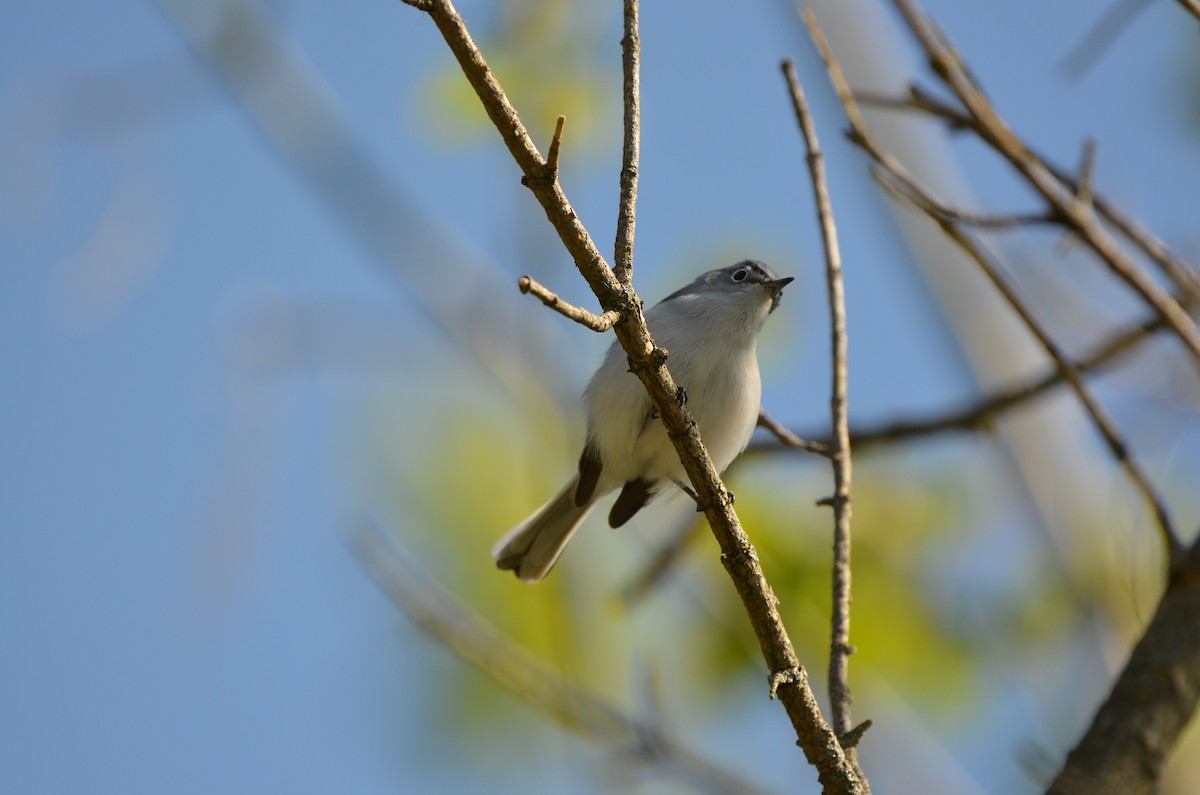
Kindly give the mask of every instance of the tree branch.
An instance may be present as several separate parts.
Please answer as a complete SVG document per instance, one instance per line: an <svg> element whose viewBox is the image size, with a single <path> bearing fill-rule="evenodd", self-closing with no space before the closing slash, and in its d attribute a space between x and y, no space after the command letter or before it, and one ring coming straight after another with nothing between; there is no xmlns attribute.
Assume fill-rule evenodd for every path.
<svg viewBox="0 0 1200 795"><path fill-rule="evenodd" d="M887 175L887 179L880 179L880 171L872 171L880 184L914 205L941 227L944 233L976 263L1037 339L1054 362L1063 379L1070 385L1113 455L1148 502L1162 535L1169 571L1175 571L1182 564L1183 548L1163 500L1122 439L1112 419L1093 396L1076 369L1008 283L984 247L944 210L944 205L934 199L910 177L896 159L879 144L868 127L835 57L824 40L814 37L837 93L844 105L852 126L851 140L866 152ZM1170 327L1170 319L1160 313L1165 323ZM960 63L956 68L965 73L965 68Z"/></svg>
<svg viewBox="0 0 1200 795"><path fill-rule="evenodd" d="M1167 548L1168 584L1154 616L1079 746L1071 753L1049 792L1055 795L1148 795L1158 788L1165 760L1195 711L1200 693L1200 539L1186 553L1166 513L1166 506L1130 454L1112 422L1084 386L1078 370L1073 367L1016 296L986 251L943 206L927 195L872 139L842 78L838 90L854 128L851 139L870 154L888 178L879 180L934 220L977 263L1050 354L1062 379L1071 385L1116 458L1152 506ZM1073 181L1041 164L1033 165L1034 156L1013 137L978 91L960 58L907 0L897 0L940 76L953 86L970 115L948 116L954 125L972 129L999 151L1042 192L1053 212L1063 214L1066 225L1112 266L1115 243L1095 220L1091 208L1099 205L1090 187L1090 168ZM1160 320L1191 348L1188 332L1196 330L1180 307L1186 300L1157 301L1148 297ZM1137 226L1127 226L1120 230L1160 264L1174 265L1170 256ZM1195 278L1182 267L1173 271L1163 266L1185 298L1194 296ZM1040 169L1071 189L1074 194L1064 199L1042 183ZM1178 313L1190 324L1181 327ZM836 83L841 74L830 71ZM1181 309L1173 314L1171 304Z"/></svg>
<svg viewBox="0 0 1200 795"><path fill-rule="evenodd" d="M622 41L624 128L622 166L620 176L620 199L614 253L614 272L618 280L626 284L630 283L633 273L633 250L636 216L636 205L640 159L640 48L638 0L624 0L624 35Z"/></svg>
<svg viewBox="0 0 1200 795"><path fill-rule="evenodd" d="M814 441L798 436L769 415L764 410L760 409L757 427L763 428L773 435L782 445L827 457L832 457L830 440Z"/></svg>
<svg viewBox="0 0 1200 795"><path fill-rule="evenodd" d="M532 294L548 307L568 318L596 332L605 332L612 328L619 318L618 312L609 310L597 315L585 309L570 304L529 276L524 274L518 281L519 290L524 294Z"/></svg>
<svg viewBox="0 0 1200 795"><path fill-rule="evenodd" d="M1171 280L1181 297L1177 299L1193 306L1200 302L1200 274L1166 246L1166 244L1113 202L1093 192L1090 198L1091 205L1105 221L1141 250ZM982 137L979 122L961 109L917 86L912 85L906 98L892 98L869 94L854 94L860 102L873 106L921 112L942 119L951 130L971 130ZM1078 194L1080 187L1077 177L1022 141L1021 145L1071 193ZM1054 223L1062 223L1061 219L1050 212L1046 215L1053 218Z"/></svg>
<svg viewBox="0 0 1200 795"><path fill-rule="evenodd" d="M575 214L555 176L546 174L542 159L450 0L428 0L424 8L437 26L522 172L525 180L605 311L616 311L620 318L613 329L628 357L631 371L642 381L674 445L720 547L722 561L749 616L774 685L786 678L777 690L808 761L817 769L818 777L828 793L863 793L863 788L829 724L824 719L780 617L776 599L758 561L758 555L732 507L732 501L710 459L694 420L677 398L678 389L665 364L667 356L651 339L637 294L631 284L618 280Z"/></svg>
<svg viewBox="0 0 1200 795"><path fill-rule="evenodd" d="M999 114L967 70L960 55L926 15L920 11L912 0L893 0L928 58L935 73L950 87L975 123L975 128L982 139L1013 166L1072 230L1109 268L1163 318L1169 327L1191 353L1196 367L1200 369L1200 330L1178 303L1136 264L1097 220L1092 204L1064 191L1061 183L1024 145Z"/></svg>
<svg viewBox="0 0 1200 795"><path fill-rule="evenodd" d="M1046 330L1026 306L982 244L952 220L938 215L939 205L925 194L915 191L906 183L903 188L887 179L877 180L897 196L908 201L937 223L946 235L976 263L1037 339L1054 362L1063 378L1071 387L1117 461L1146 500L1157 522L1165 546L1168 571L1176 571L1183 563L1184 549L1175 529L1165 502L1141 466L1133 456L1111 417L1091 393L1078 372Z"/></svg>
<svg viewBox="0 0 1200 795"><path fill-rule="evenodd" d="M852 731L852 696L848 681L849 656L855 650L850 642L851 566L851 493L852 468L847 413L847 343L844 286L839 243L825 174L824 159L803 90L792 61L784 60L782 67L807 152L807 159L825 254L827 290L831 330L831 392L830 403L832 432L829 456L833 470L834 494L828 501L834 513L831 636L828 684L834 728L840 737ZM814 38L822 35L810 10L803 11L804 20ZM857 766L857 754L854 746L846 746L847 757ZM859 767L858 772L865 789L869 790L868 780Z"/></svg>

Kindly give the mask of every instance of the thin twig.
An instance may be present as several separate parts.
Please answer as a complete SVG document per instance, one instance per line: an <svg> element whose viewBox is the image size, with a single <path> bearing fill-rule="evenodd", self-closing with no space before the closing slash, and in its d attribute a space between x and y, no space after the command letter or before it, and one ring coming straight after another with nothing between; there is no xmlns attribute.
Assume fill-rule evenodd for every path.
<svg viewBox="0 0 1200 795"><path fill-rule="evenodd" d="M555 130L549 147L546 159L546 170L556 178L558 172L560 151L565 123L565 116L559 115L557 118Z"/></svg>
<svg viewBox="0 0 1200 795"><path fill-rule="evenodd" d="M1126 239L1142 250L1145 255L1153 262L1171 282L1180 295L1177 300L1194 305L1200 303L1200 273L1176 254L1160 239L1143 226L1138 220L1126 214L1118 205L1093 192L1090 198L1092 205L1099 214ZM1030 150L1043 162L1050 173L1070 190L1078 192L1078 184L1070 173L1052 163L1035 151Z"/></svg>
<svg viewBox="0 0 1200 795"><path fill-rule="evenodd" d="M1133 260L1098 221L1092 206L1065 192L1061 183L1015 134L994 107L965 67L961 56L935 24L910 0L893 0L929 59L933 70L951 89L977 124L975 128L984 141L1011 164L1101 261L1163 318L1191 355L1195 366L1200 369L1200 330L1175 299L1171 296Z"/></svg>
<svg viewBox="0 0 1200 795"><path fill-rule="evenodd" d="M757 427L763 428L773 435L785 446L809 452L826 457L832 457L831 447L829 441L814 441L798 436L769 415L765 411L760 409Z"/></svg>
<svg viewBox="0 0 1200 795"><path fill-rule="evenodd" d="M358 559L395 603L414 622L486 676L567 729L610 748L617 760L639 766L651 765L665 775L675 775L697 791L707 793L762 793L756 785L720 768L700 756L681 747L656 721L635 720L594 694L570 683L557 671L521 647L464 606L450 594L419 575L406 560L404 554L376 523L363 521L348 532L347 541Z"/></svg>
<svg viewBox="0 0 1200 795"><path fill-rule="evenodd" d="M1059 221L1052 215L1046 212L991 214L974 212L960 208L950 208L949 212L957 220L967 225L975 227L995 230L1004 229L1021 229L1039 225L1055 224Z"/></svg>
<svg viewBox="0 0 1200 795"><path fill-rule="evenodd" d="M1200 274L1176 254L1160 239L1113 202L1093 192L1090 202L1101 217L1144 253L1171 281L1181 296L1178 300L1182 301L1186 298L1192 304L1200 303ZM979 123L962 109L939 98L917 85L912 85L906 98L891 98L870 94L854 94L862 103L880 107L921 112L942 119L951 130L968 129L980 134ZM1022 141L1022 146L1048 170L1070 192L1077 194L1079 189L1077 178L1066 169L1055 164L1042 153ZM1052 213L1048 213L1057 224L1062 222Z"/></svg>
<svg viewBox="0 0 1200 795"><path fill-rule="evenodd" d="M766 662L771 682L786 671L789 681L777 690L807 760L816 768L819 780L829 793L862 793L864 788L817 703L779 613L777 601L759 562L757 552L741 525L725 487L701 439L696 422L677 398L678 388L666 366L666 352L656 346L647 329L640 299L630 283L618 280L574 212L558 180L545 174L544 163L521 121L469 33L464 21L448 0L427 0L425 9L439 29L512 156L524 174L523 182L530 188L605 311L616 311L621 318L613 329L628 358L631 370L642 382L672 442L721 550L721 560L744 606Z"/></svg>
<svg viewBox="0 0 1200 795"><path fill-rule="evenodd" d="M609 310L597 315L585 309L570 304L529 276L524 274L518 281L519 290L525 294L532 294L548 307L568 318L596 332L604 332L610 330L619 319L618 313L613 310Z"/></svg>
<svg viewBox="0 0 1200 795"><path fill-rule="evenodd" d="M636 205L640 159L640 45L638 0L624 0L624 35L622 39L623 89L623 103L624 109L622 166L620 176L620 199L614 253L614 272L618 281L629 284L633 274L633 250L636 221Z"/></svg>
<svg viewBox="0 0 1200 795"><path fill-rule="evenodd" d="M848 425L847 378L847 343L844 288L840 250L826 178L823 156L803 90L792 61L784 60L782 67L807 152L807 159L825 254L828 305L830 313L832 366L830 408L832 429L830 455L834 478L834 493L830 502L834 513L831 636L828 684L834 729L840 737L847 736L854 727L852 719L852 695L848 680L849 655L855 650L850 641L851 567L851 493L852 467ZM810 31L818 29L811 10L804 9L803 18ZM853 745L844 747L848 758L857 766L857 754ZM859 769L864 788L869 789L868 779Z"/></svg>
<svg viewBox="0 0 1200 795"><path fill-rule="evenodd" d="M949 432L975 432L991 430L1002 415L1026 406L1064 382L1060 369L1052 365L1043 375L1013 384L960 408L938 412L926 417L890 420L873 425L852 425L850 429L851 447L858 454L888 444L907 442ZM1112 333L1080 357L1072 361L1073 368L1082 375L1096 371L1117 361L1164 328L1163 320L1157 314L1144 321ZM775 420L760 414L759 426L765 428L775 436L778 442L756 442L749 447L745 454L776 452L791 448L822 454L828 450L828 440L815 434L798 434L778 424Z"/></svg>
<svg viewBox="0 0 1200 795"><path fill-rule="evenodd" d="M882 147L866 125L858 105L832 52L822 36L813 35L831 80L851 122L852 128L851 140L870 155L888 178L878 180L880 184L915 205L939 225L951 240L973 259L1038 340L1054 362L1063 379L1070 385L1112 453L1150 505L1163 538L1169 570L1175 571L1183 560L1183 548L1163 500L1128 448L1108 414L1092 395L1078 371L1024 304L994 263L988 252L951 217L941 211L944 207L908 175L896 159ZM959 56L952 50L942 55L940 71L966 75ZM1169 316L1159 311L1166 327L1174 329ZM896 0L904 6L907 14L915 14L905 0ZM1083 237L1088 233L1074 225L1075 230ZM928 46L943 46L930 40ZM1068 202L1071 207L1077 207L1077 202ZM1174 306L1180 305L1168 296Z"/></svg>
<svg viewBox="0 0 1200 795"><path fill-rule="evenodd" d="M1184 549L1175 529L1165 502L1129 449L1112 418L1092 394L1079 373L1042 325L1031 313L985 247L952 220L938 215L936 202L927 200L926 195L898 183L881 178L880 183L895 195L909 202L937 223L952 241L956 243L980 268L1025 324L1055 363L1063 378L1072 388L1115 459L1124 469L1151 508L1163 539L1169 572L1178 570L1184 563Z"/></svg>

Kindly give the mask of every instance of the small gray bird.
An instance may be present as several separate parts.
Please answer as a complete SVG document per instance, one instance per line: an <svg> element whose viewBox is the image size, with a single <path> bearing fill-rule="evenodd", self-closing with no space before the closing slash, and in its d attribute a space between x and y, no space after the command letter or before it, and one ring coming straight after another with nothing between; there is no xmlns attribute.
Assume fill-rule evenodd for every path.
<svg viewBox="0 0 1200 795"><path fill-rule="evenodd" d="M722 472L748 444L760 410L761 384L756 354L756 341L768 315L778 306L782 289L794 279L780 277L763 262L746 260L725 268L708 271L646 312L646 322L656 343L669 352L668 366L678 385L686 392L687 405L698 424L703 441L717 470ZM660 492L686 483L687 475L641 381L629 371L625 351L614 341L583 394L588 419L586 440L576 476L550 501L502 537L491 550L499 569L512 570L521 581L538 582L547 575L573 534L600 498L620 487L621 491L608 516L611 527L622 526Z"/></svg>

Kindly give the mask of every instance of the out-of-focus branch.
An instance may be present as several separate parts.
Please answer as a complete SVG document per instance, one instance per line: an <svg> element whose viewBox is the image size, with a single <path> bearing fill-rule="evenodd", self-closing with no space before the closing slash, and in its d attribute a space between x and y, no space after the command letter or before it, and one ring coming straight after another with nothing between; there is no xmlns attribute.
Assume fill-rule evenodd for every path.
<svg viewBox="0 0 1200 795"><path fill-rule="evenodd" d="M778 442L784 446L827 457L831 456L831 445L830 440L814 441L795 434L765 412L765 410L760 410L757 426L766 430L774 436ZM754 447L767 447L765 445Z"/></svg>
<svg viewBox="0 0 1200 795"><path fill-rule="evenodd" d="M1062 379L1070 385L1117 460L1150 504L1164 538L1168 568L1167 587L1154 616L1080 745L1072 752L1049 791L1058 795L1148 794L1158 789L1165 760L1195 711L1200 694L1200 539L1186 551L1172 525L1164 502L1129 451L1114 424L1084 384L1080 374L1022 302L988 252L964 227L964 221L927 193L874 139L830 53L825 60L853 127L851 139L877 163L874 173L881 184L933 220L980 268L1050 355ZM972 130L1004 157L1039 191L1056 217L1150 303L1165 326L1173 331L1195 355L1194 325L1181 306L1186 300L1163 300L1145 285L1151 281L1117 245L1095 218L1088 152L1082 174L1072 182L1051 171L1014 136L978 89L961 58L910 0L896 1L930 59L933 69L954 90L967 112L947 115L955 126ZM1170 275L1185 298L1194 290L1194 278L1183 268ZM1151 245L1134 240L1159 265L1170 259L1158 256ZM1141 228L1128 227L1121 232L1133 240Z"/></svg>
<svg viewBox="0 0 1200 795"><path fill-rule="evenodd" d="M1193 307L1200 303L1200 273L1171 250L1165 243L1112 201L1093 191L1090 197L1091 204L1100 216L1130 242L1142 251L1171 281L1180 296L1177 300ZM917 112L942 119L951 130L970 130L979 134L979 122L959 107L932 94L919 86L912 85L906 97L898 98L855 92L855 98L864 105ZM1042 153L1022 141L1022 146L1074 195L1080 192L1079 178L1068 170L1054 163ZM1042 214L1050 222L1061 224L1061 220L1052 211ZM959 210L965 222L972 223L971 214ZM1036 223L1034 215L1029 221Z"/></svg>
<svg viewBox="0 0 1200 795"><path fill-rule="evenodd" d="M944 205L933 198L906 173L902 165L879 144L866 123L835 57L822 39L816 39L828 72L852 126L851 139L876 162L875 174L880 184L914 205L939 225L943 232L974 261L1054 361L1059 373L1075 392L1081 404L1107 444L1114 458L1123 468L1150 505L1163 537L1169 571L1175 571L1182 563L1183 547L1175 530L1164 500L1130 451L1112 419L1094 397L1073 364L1027 308L981 244L963 229L961 224L944 211ZM1170 320L1160 312L1160 316L1170 327ZM965 68L959 61L957 68L965 73ZM887 178L879 179L882 172Z"/></svg>
<svg viewBox="0 0 1200 795"><path fill-rule="evenodd" d="M1043 375L1008 387L958 409L934 413L924 418L890 420L873 426L853 424L850 429L851 446L854 451L860 452L891 444L906 442L951 432L978 432L991 430L1002 415L1026 407L1065 381L1057 366L1052 366ZM1079 358L1072 360L1072 365L1079 374L1092 373L1114 363L1163 329L1163 320L1156 315L1145 321L1113 333ZM798 434L784 427L762 412L758 425L775 435L775 441L753 443L746 453L770 452L792 448L824 455L828 448L828 439L815 433Z"/></svg>
<svg viewBox="0 0 1200 795"><path fill-rule="evenodd" d="M659 724L633 719L599 697L570 683L557 671L522 648L460 604L450 594L419 576L377 524L364 521L348 532L348 541L357 558L394 602L409 618L486 676L562 726L610 749L619 763L653 767L665 775L677 777L701 793L763 793L759 787L724 770L680 746Z"/></svg>
<svg viewBox="0 0 1200 795"><path fill-rule="evenodd" d="M1079 191L1068 193L1062 184L1013 132L971 76L958 52L912 0L893 0L927 57L934 71L954 93L974 122L974 128L985 143L1005 158L1081 241L1115 274L1159 314L1192 355L1195 365L1200 369L1200 330L1175 299L1171 296L1135 262L1100 223L1091 203L1080 200Z"/></svg>
<svg viewBox="0 0 1200 795"><path fill-rule="evenodd" d="M834 495L823 502L832 506L834 516L830 661L828 671L828 685L834 726L852 764L858 766L856 744L862 732L852 735L852 695L848 680L849 657L855 651L850 642L851 570L851 494L852 468L848 423L847 379L848 366L844 285L839 242L825 173L824 158L801 83L790 60L784 60L782 68L807 152L807 160L825 255L827 291L831 331L831 442L828 455L833 469ZM804 10L804 20L814 38L822 36L810 10ZM865 789L869 790L868 779L859 767L858 772Z"/></svg>
<svg viewBox="0 0 1200 795"><path fill-rule="evenodd" d="M1149 505L1157 521L1166 550L1168 569L1175 572L1182 564L1184 549L1175 529L1164 499L1130 451L1112 418L1091 393L1079 373L1047 331L1032 314L981 243L962 229L957 223L938 214L939 205L927 195L914 190L910 184L899 180L890 174L877 180L895 195L909 202L936 222L942 229L980 268L1038 340L1055 363L1065 382L1070 385L1106 443L1115 460L1121 465Z"/></svg>
<svg viewBox="0 0 1200 795"><path fill-rule="evenodd" d="M703 444L696 424L678 396L680 392L665 364L666 352L656 346L648 333L640 299L630 283L619 280L598 250L568 201L555 173L551 173L471 36L464 22L449 0L423 0L418 5L434 21L524 176L523 181L536 197L576 265L596 295L604 311L615 311L620 318L613 329L628 358L631 371L642 381L672 441L721 550L721 559L749 616L769 671L769 695L780 697L798 738L798 743L828 793L860 793L864 790L836 735L822 715L779 614L776 599L759 563L758 555L732 507L732 497L723 484ZM625 6L626 15L636 13L636 3Z"/></svg>

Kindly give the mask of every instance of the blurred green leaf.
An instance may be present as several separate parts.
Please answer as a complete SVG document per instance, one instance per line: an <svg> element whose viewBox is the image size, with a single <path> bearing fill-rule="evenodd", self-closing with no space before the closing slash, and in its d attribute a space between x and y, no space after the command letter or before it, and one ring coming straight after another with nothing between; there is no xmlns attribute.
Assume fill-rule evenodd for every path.
<svg viewBox="0 0 1200 795"><path fill-rule="evenodd" d="M480 48L537 145L545 152L558 115L567 116L567 151L572 155L596 151L613 140L621 113L617 48L600 36L614 16L611 9L586 6L572 10L572 3L540 1L534 2L510 2L502 5L497 29L479 36ZM472 146L494 135L489 119L456 63L444 61L424 79L415 103L432 143L448 147Z"/></svg>

